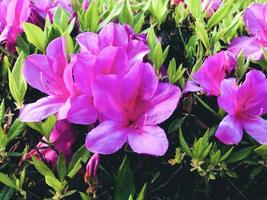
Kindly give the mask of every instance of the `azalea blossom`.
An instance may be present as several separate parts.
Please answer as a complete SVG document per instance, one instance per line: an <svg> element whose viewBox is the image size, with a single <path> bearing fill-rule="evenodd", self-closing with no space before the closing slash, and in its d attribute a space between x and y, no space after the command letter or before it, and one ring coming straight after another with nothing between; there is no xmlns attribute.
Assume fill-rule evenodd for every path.
<svg viewBox="0 0 267 200"><path fill-rule="evenodd" d="M93 176L94 177L96 177L96 174L99 166L100 156L99 154L95 153L89 160L86 166L86 172L84 176L85 183L86 182L88 182L89 178Z"/></svg>
<svg viewBox="0 0 267 200"><path fill-rule="evenodd" d="M263 49L267 49L267 31L266 33L267 25L267 4L260 4L254 3L248 8L246 10L244 14L244 22L248 32L251 36L244 36L238 37L233 40L230 45L229 50L230 51L237 55L243 50L245 57L257 61L262 59L263 57Z"/></svg>
<svg viewBox="0 0 267 200"><path fill-rule="evenodd" d="M30 15L30 0L4 0L0 1L0 42L6 41L7 49L11 49L16 42L17 36L23 32L23 23L27 21Z"/></svg>
<svg viewBox="0 0 267 200"><path fill-rule="evenodd" d="M168 141L164 131L157 125L167 119L174 111L181 95L180 89L173 85L166 83L159 83L158 78L152 66L148 63L136 62L125 76L107 75L99 77L93 82L93 91L94 101L101 114L101 123L95 128L88 133L86 140L86 145L89 150L95 153L104 154L110 154L115 152L121 148L127 142L134 152L143 154L158 155L163 155L166 151L168 147Z"/></svg>
<svg viewBox="0 0 267 200"><path fill-rule="evenodd" d="M218 96L220 92L220 86L221 82L225 79L227 75L235 69L236 65L236 61L235 57L231 52L227 51L222 51L218 53L205 59L204 63L203 64L198 71L193 74L192 76L193 80L189 80L186 85L184 89L183 93L190 92L195 92L200 91L205 93L210 96Z"/></svg>
<svg viewBox="0 0 267 200"><path fill-rule="evenodd" d="M267 121L260 117L262 115L267 113L267 81L265 75L261 72L256 70L252 70L246 74L246 78L243 84L238 86L235 78L226 79L222 82L221 87L221 93L218 98L218 102L219 106L225 110L228 114L222 121L219 125L215 135L222 142L226 144L237 144L241 141L243 133L243 129L252 137L258 142L262 144L267 144Z"/></svg>
<svg viewBox="0 0 267 200"><path fill-rule="evenodd" d="M42 140L45 142L39 142L36 147L39 150L33 149L27 153L25 159L31 159L32 156L36 156L39 159L41 159L40 154L50 163L53 165L55 165L57 161L59 153L63 153L64 157L69 161L71 159L72 153L72 149L71 151L72 146L76 140L76 134L74 130L69 123L65 120L62 120L57 122L55 126L50 135L49 141L47 141L43 136Z"/></svg>
<svg viewBox="0 0 267 200"><path fill-rule="evenodd" d="M21 121L28 122L37 122L42 120L53 114L57 113L58 119L66 119L70 122L80 124L89 124L94 122L97 117L97 111L93 104L93 100L91 97L84 95L78 90L74 81L72 72L73 70L73 65L67 63L66 46L66 42L64 37L59 37L51 42L46 49L46 55L38 54L34 54L27 57L24 64L24 76L29 85L48 95L49 96L39 99L37 102L26 105L21 111L20 116Z"/></svg>

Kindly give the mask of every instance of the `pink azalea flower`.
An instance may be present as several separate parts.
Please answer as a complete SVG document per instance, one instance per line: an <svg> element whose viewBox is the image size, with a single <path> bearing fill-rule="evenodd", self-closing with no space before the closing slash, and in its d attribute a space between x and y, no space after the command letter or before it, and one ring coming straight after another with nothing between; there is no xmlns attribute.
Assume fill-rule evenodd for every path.
<svg viewBox="0 0 267 200"><path fill-rule="evenodd" d="M40 158L40 153L50 164L55 165L57 161L58 157L58 153L62 152L67 161L71 161L70 160L72 156L72 152L71 148L72 146L75 142L76 138L76 134L74 130L69 123L65 120L62 120L57 122L53 130L50 135L50 141L48 142L43 136L42 140L45 142L39 142L36 146L39 152L39 154L36 149L33 149L29 152L27 154L25 159L29 159L33 156L36 156L39 160ZM49 146L48 143L50 142L53 147Z"/></svg>
<svg viewBox="0 0 267 200"><path fill-rule="evenodd" d="M237 56L241 51L243 49L245 57L249 58L253 60L261 60L263 57L263 52L262 48L267 49L267 4L260 4L254 3L248 8L246 10L244 14L244 22L248 32L251 36L244 36L235 38L231 43L230 48L229 46L229 51L233 52Z"/></svg>
<svg viewBox="0 0 267 200"><path fill-rule="evenodd" d="M107 75L99 77L93 82L93 93L95 104L102 116L101 123L88 134L86 140L86 145L89 150L95 153L106 154L114 153L118 150L127 142L135 152L143 154L158 155L163 155L166 151L168 147L168 141L164 131L157 125L167 119L174 111L181 95L180 89L173 85L166 83L159 83L158 78L153 68L150 64L140 62L136 62L125 76Z"/></svg>
<svg viewBox="0 0 267 200"><path fill-rule="evenodd" d="M24 64L24 76L29 85L48 95L48 97L41 98L41 99L34 103L26 105L21 111L20 115L20 119L25 122L37 122L42 120L53 114L58 113L58 119L66 119L70 122L80 124L89 124L94 122L97 117L97 111L93 104L93 99L90 97L82 94L77 88L74 82L72 73L73 69L73 65L67 63L66 44L64 37L59 37L51 42L46 49L46 55L38 54L34 54L27 57Z"/></svg>
<svg viewBox="0 0 267 200"><path fill-rule="evenodd" d="M91 176L96 177L96 174L99 166L100 156L99 154L95 153L90 159L87 164L86 167L86 172L84 176L84 177L85 182L89 182L88 181Z"/></svg>
<svg viewBox="0 0 267 200"><path fill-rule="evenodd" d="M234 56L231 52L227 51L222 51L212 56L208 56L210 57L206 58L203 64L198 71L193 74L192 76L193 80L189 80L186 85L184 89L183 93L189 92L194 92L201 91L205 93L210 96L218 96L220 92L220 85L222 81L226 78L227 74L228 74L235 69L236 61Z"/></svg>
<svg viewBox="0 0 267 200"><path fill-rule="evenodd" d="M138 35L134 34L133 30L128 26L114 23L109 23L108 25L104 26L102 30L98 34L90 32L81 33L77 37L77 41L81 47L80 52L83 53L89 53L93 55L98 55L105 50L111 46L123 49L130 63L133 63L137 61L142 61L144 56L149 53L149 48L146 44L144 39L142 35Z"/></svg>
<svg viewBox="0 0 267 200"><path fill-rule="evenodd" d="M22 26L24 22L26 22L30 14L30 1L28 0L4 0L0 2L0 42L6 41L7 48L10 49L16 42L16 40L17 36L23 32L23 28Z"/></svg>
<svg viewBox="0 0 267 200"><path fill-rule="evenodd" d="M215 135L222 142L226 144L237 144L241 141L243 133L243 128L252 137L258 142L262 144L267 144L267 121L261 118L260 116L267 113L267 81L265 75L261 72L256 70L252 70L246 74L246 79L242 85L238 86L234 78L226 79L222 82L221 87L221 93L218 99L218 103L220 107L224 109L228 114L222 121L219 125Z"/></svg>

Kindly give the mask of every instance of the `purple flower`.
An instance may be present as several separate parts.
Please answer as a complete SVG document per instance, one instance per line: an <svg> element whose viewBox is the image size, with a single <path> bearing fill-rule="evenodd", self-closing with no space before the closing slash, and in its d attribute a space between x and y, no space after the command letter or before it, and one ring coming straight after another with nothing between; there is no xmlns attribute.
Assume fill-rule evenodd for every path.
<svg viewBox="0 0 267 200"><path fill-rule="evenodd" d="M58 155L58 153L62 152L67 161L71 161L70 160L72 156L72 152L71 148L74 143L75 143L76 139L76 134L75 132L69 123L65 120L62 120L57 122L53 130L50 135L50 139L48 142L43 136L42 140L45 142L39 142L36 147L37 147L38 151L36 149L32 149L31 151L27 153L25 159L29 159L33 156L36 156L39 160L40 158L40 153L50 164L55 165L57 161Z"/></svg>
<svg viewBox="0 0 267 200"><path fill-rule="evenodd" d="M244 36L236 38L232 41L229 50L235 54L238 55L242 49L243 49L245 57L249 58L253 60L261 60L263 57L263 52L262 48L266 49L267 47L267 4L259 4L255 3L250 6L250 7L246 9L244 16L244 22L248 32L251 36Z"/></svg>
<svg viewBox="0 0 267 200"><path fill-rule="evenodd" d="M98 153L95 153L90 159L87 164L86 167L86 172L84 176L84 177L85 182L89 182L88 181L91 176L96 177L96 174L99 166L100 156Z"/></svg>
<svg viewBox="0 0 267 200"><path fill-rule="evenodd" d="M30 6L29 8L30 3L29 0L4 0L0 2L0 42L6 41L7 48L11 50L12 46L16 43L16 40L17 36L23 32L22 26L24 22L26 22L30 14Z"/></svg>
<svg viewBox="0 0 267 200"><path fill-rule="evenodd" d="M226 144L237 144L241 141L243 133L243 128L252 137L258 142L262 144L267 144L267 121L261 118L260 116L267 113L267 81L265 75L261 72L256 70L252 70L246 74L246 79L242 85L238 86L234 78L226 79L222 82L221 87L221 94L218 99L218 103L220 107L224 109L228 114L222 121L219 125L215 135L222 142Z"/></svg>
<svg viewBox="0 0 267 200"><path fill-rule="evenodd" d="M183 93L189 92L194 92L201 91L205 93L210 96L218 96L220 92L220 86L221 82L225 79L226 75L228 74L235 69L236 64L236 60L234 56L231 52L227 51L222 51L212 56L208 56L210 57L206 58L203 64L198 71L193 74L192 76L193 80L189 80L186 85L184 89Z"/></svg>
<svg viewBox="0 0 267 200"><path fill-rule="evenodd" d="M109 25L104 26L102 30L98 34L90 32L81 33L77 37L77 41L81 47L80 52L83 53L89 53L93 55L98 55L102 52L107 48L111 47L115 47L123 49L126 54L130 64L138 61L142 61L144 56L149 53L149 47L146 45L145 40L143 35L138 35L134 34L133 30L128 26L114 23L107 24Z"/></svg>
<svg viewBox="0 0 267 200"><path fill-rule="evenodd" d="M41 99L34 103L26 105L21 111L20 115L20 119L25 122L37 122L42 120L53 114L57 113L58 119L66 119L70 122L80 124L89 124L95 122L97 115L97 111L93 104L93 99L90 97L82 94L77 88L74 82L72 73L73 69L73 63L67 64L66 46L66 42L63 36L51 41L46 50L46 55L38 54L34 54L27 57L24 64L24 76L29 85L48 95L48 97L41 98Z"/></svg>
<svg viewBox="0 0 267 200"><path fill-rule="evenodd" d="M208 14L206 15L211 16L218 8L222 2L222 0L202 0L202 5L201 3L202 9Z"/></svg>
<svg viewBox="0 0 267 200"><path fill-rule="evenodd" d="M95 153L106 154L114 153L118 150L127 142L135 152L143 154L158 155L163 155L166 151L168 147L168 141L164 131L157 125L167 119L174 111L181 95L180 89L173 85L166 83L159 83L158 78L153 68L150 64L140 62L136 62L124 76L108 75L98 77L93 83L93 94L96 107L99 109L101 117L101 123L88 134L86 140L86 145L89 150Z"/></svg>

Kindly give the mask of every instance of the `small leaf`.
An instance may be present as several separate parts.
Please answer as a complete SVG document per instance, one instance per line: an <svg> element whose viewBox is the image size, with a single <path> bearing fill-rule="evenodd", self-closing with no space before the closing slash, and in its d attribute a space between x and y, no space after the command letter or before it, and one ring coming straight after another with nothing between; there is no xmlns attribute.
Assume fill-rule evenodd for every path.
<svg viewBox="0 0 267 200"><path fill-rule="evenodd" d="M79 192L80 196L82 200L91 200L91 198L86 194L82 192Z"/></svg>
<svg viewBox="0 0 267 200"><path fill-rule="evenodd" d="M129 0L123 0L123 7L121 12L119 16L120 23L125 24L127 24L132 25L133 23L133 15L130 4Z"/></svg>
<svg viewBox="0 0 267 200"><path fill-rule="evenodd" d="M147 184L145 183L140 192L138 195L136 200L144 200L145 198L146 191L147 187Z"/></svg>
<svg viewBox="0 0 267 200"><path fill-rule="evenodd" d="M252 147L248 147L241 150L232 154L227 160L227 163L231 163L238 162L243 160L247 157L248 157L255 147L253 145Z"/></svg>
<svg viewBox="0 0 267 200"><path fill-rule="evenodd" d="M44 33L41 28L33 24L25 22L23 25L24 31L26 35L28 41L34 45L36 47L43 52L45 51L46 43L46 37Z"/></svg>
<svg viewBox="0 0 267 200"><path fill-rule="evenodd" d="M89 31L94 32L96 32L98 24L99 24L100 18L99 13L100 15L98 8L99 10L99 1L97 0L91 2L87 10L84 15L84 28Z"/></svg>
<svg viewBox="0 0 267 200"><path fill-rule="evenodd" d="M81 146L75 153L73 156L71 161L68 167L67 172L70 173L70 172L74 167L79 160L84 161L82 162L86 162L88 159L90 155L89 151L87 150L85 146Z"/></svg>
<svg viewBox="0 0 267 200"><path fill-rule="evenodd" d="M10 200L14 199L13 196L15 192L14 188L9 187L5 185L1 191L0 194L0 199L3 200Z"/></svg>
<svg viewBox="0 0 267 200"><path fill-rule="evenodd" d="M201 0L185 0L185 2L189 9L191 14L192 14L195 19L202 19L202 11Z"/></svg>
<svg viewBox="0 0 267 200"><path fill-rule="evenodd" d="M135 187L133 174L130 168L130 164L126 156L125 157L119 169L118 174L115 180L115 199L118 200L123 200L128 199L130 195L134 195L135 193Z"/></svg>
<svg viewBox="0 0 267 200"><path fill-rule="evenodd" d="M26 124L25 123L20 121L18 117L13 123L10 128L7 134L8 142L9 142L21 134L22 134L26 127Z"/></svg>
<svg viewBox="0 0 267 200"><path fill-rule="evenodd" d="M179 129L182 125L184 122L186 118L187 117L182 117L184 118L180 118L175 120L170 124L168 128L168 133L170 133L168 134L173 133L179 130Z"/></svg>
<svg viewBox="0 0 267 200"><path fill-rule="evenodd" d="M264 158L267 158L267 145L262 145L260 146L254 150L257 154Z"/></svg>
<svg viewBox="0 0 267 200"><path fill-rule="evenodd" d="M57 192L61 192L62 188L63 190L61 182L57 179L55 177L49 176L45 176L45 182Z"/></svg>
<svg viewBox="0 0 267 200"><path fill-rule="evenodd" d="M55 178L55 177L52 171L41 161L34 156L32 156L32 160L35 167L39 173L46 177L50 176Z"/></svg>
<svg viewBox="0 0 267 200"><path fill-rule="evenodd" d="M181 128L179 128L179 138L182 151L183 151L189 156L192 158L193 156L191 151L183 136Z"/></svg>
<svg viewBox="0 0 267 200"><path fill-rule="evenodd" d="M0 182L4 183L3 184L13 188L16 189L16 186L14 181L7 175L1 172L0 173Z"/></svg>
<svg viewBox="0 0 267 200"><path fill-rule="evenodd" d="M4 99L3 99L0 106L0 127L2 123L3 123L5 115L5 103Z"/></svg>
<svg viewBox="0 0 267 200"><path fill-rule="evenodd" d="M64 156L61 152L58 157L57 163L56 167L57 165L57 170L58 176L61 182L62 181L63 181L66 175L66 170L67 172L66 167L66 161Z"/></svg>
<svg viewBox="0 0 267 200"><path fill-rule="evenodd" d="M53 25L56 25L57 28L59 28L60 32L63 33L67 30L69 23L69 15L66 10L59 6L56 11L53 18L53 23L54 21Z"/></svg>

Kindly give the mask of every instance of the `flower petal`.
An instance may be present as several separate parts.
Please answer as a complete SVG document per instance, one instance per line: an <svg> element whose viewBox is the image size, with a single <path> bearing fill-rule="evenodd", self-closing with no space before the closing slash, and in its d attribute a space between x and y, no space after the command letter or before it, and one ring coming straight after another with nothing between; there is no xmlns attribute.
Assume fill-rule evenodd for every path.
<svg viewBox="0 0 267 200"><path fill-rule="evenodd" d="M237 102L237 95L238 87L235 78L228 78L230 79L225 79L221 84L220 96L218 98L218 105L230 114L235 114L236 110Z"/></svg>
<svg viewBox="0 0 267 200"><path fill-rule="evenodd" d="M39 122L51 115L57 112L63 104L64 104L65 100L58 97L53 96L49 96L38 100L37 102L26 105L21 111L19 117L21 121L26 122Z"/></svg>
<svg viewBox="0 0 267 200"><path fill-rule="evenodd" d="M183 90L183 94L185 94L189 92L203 92L203 88L200 87L195 81L189 80L186 82L186 84Z"/></svg>
<svg viewBox="0 0 267 200"><path fill-rule="evenodd" d="M148 54L150 50L149 51L149 47L142 41L136 40L130 40L128 44L127 51L127 53L130 64L132 64L138 61L143 61L144 56Z"/></svg>
<svg viewBox="0 0 267 200"><path fill-rule="evenodd" d="M160 123L164 121L170 117L176 108L178 104L179 100L181 96L181 92L179 88L179 87L166 83L159 83L156 93L152 100L148 103L147 108L147 109L144 114L146 119L145 125L155 125Z"/></svg>
<svg viewBox="0 0 267 200"><path fill-rule="evenodd" d="M110 23L103 27L99 34L99 47L102 49L108 46L111 46L120 47L124 49L126 49L128 44L128 35L125 29L122 25L115 23Z"/></svg>
<svg viewBox="0 0 267 200"><path fill-rule="evenodd" d="M244 127L247 133L257 141L258 143L263 144L267 144L267 120L265 120L260 117L256 117L255 119L251 120L243 121L242 124Z"/></svg>
<svg viewBox="0 0 267 200"><path fill-rule="evenodd" d="M232 144L237 144L241 141L243 133L242 127L239 121L237 121L235 117L230 115L227 115L221 122L218 127L217 131L216 131L215 135L219 140L225 144L231 145Z"/></svg>
<svg viewBox="0 0 267 200"><path fill-rule="evenodd" d="M111 154L119 150L126 142L128 133L127 134L127 129L122 128L120 125L113 121L104 121L95 128L88 133L85 144L88 150L95 153L106 154Z"/></svg>
<svg viewBox="0 0 267 200"><path fill-rule="evenodd" d="M237 56L243 49L244 55L245 57L254 60L261 60L263 56L263 52L261 48L261 44L256 39L252 37L243 36L241 37L234 38L230 45L228 49L230 51L236 55Z"/></svg>
<svg viewBox="0 0 267 200"><path fill-rule="evenodd" d="M129 144L135 153L144 154L152 155L161 156L165 154L168 148L168 140L165 133L163 129L162 129L158 126L144 126L143 129L138 132L137 131L133 131L129 132L128 136L128 140Z"/></svg>
<svg viewBox="0 0 267 200"><path fill-rule="evenodd" d="M265 74L260 71L256 70L252 70L246 74L246 78L244 82L240 87L237 93L238 104L239 108L245 116L252 116L252 117L256 115L258 116L267 113L267 82Z"/></svg>
<svg viewBox="0 0 267 200"><path fill-rule="evenodd" d="M267 35L266 30L267 18L266 20L267 12L267 4L260 4L254 3L248 8L246 10L244 14L244 21L247 28L249 32L250 33L256 37L257 39L261 41L267 45Z"/></svg>
<svg viewBox="0 0 267 200"><path fill-rule="evenodd" d="M67 100L65 104L61 108L58 113L58 119L66 119L70 122L72 123L79 124L88 125L93 123L96 121L98 112L94 105L92 97L81 95L82 96L71 97Z"/></svg>
<svg viewBox="0 0 267 200"><path fill-rule="evenodd" d="M95 33L90 32L86 32L78 35L76 39L81 48L80 47L80 52L82 53L86 53L88 52L94 55L97 55L99 52L100 51L98 45L98 35Z"/></svg>

